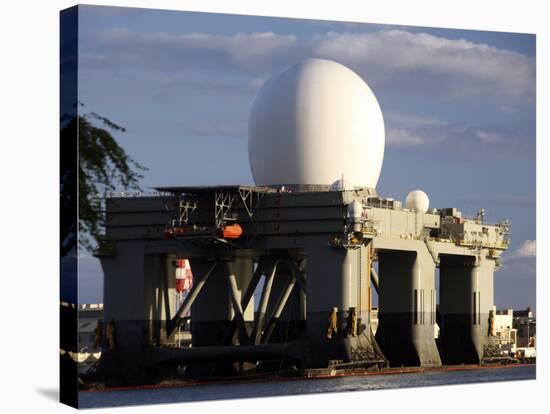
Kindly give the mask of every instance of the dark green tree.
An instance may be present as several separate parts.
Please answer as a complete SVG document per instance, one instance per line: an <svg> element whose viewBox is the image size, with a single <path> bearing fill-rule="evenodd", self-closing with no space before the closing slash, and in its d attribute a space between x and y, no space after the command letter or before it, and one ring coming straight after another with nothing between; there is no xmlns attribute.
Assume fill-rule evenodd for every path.
<svg viewBox="0 0 550 414"><path fill-rule="evenodd" d="M71 209L78 208L78 229L75 220L62 220L61 237L62 242L61 255L67 254L74 248L91 251L101 239L105 230L104 198L107 192L116 190L131 191L140 191L139 180L143 177L140 172L148 170L132 159L118 143L111 133L115 131L126 132L125 128L94 112L75 116L65 121L65 125L61 131L61 147L62 165L64 157L69 157L68 166L62 174L61 180L62 186L61 214L71 215ZM74 188L76 178L78 183L77 193L78 197L78 207L75 202L74 195L62 188ZM70 157L77 157L77 162L71 165Z"/></svg>

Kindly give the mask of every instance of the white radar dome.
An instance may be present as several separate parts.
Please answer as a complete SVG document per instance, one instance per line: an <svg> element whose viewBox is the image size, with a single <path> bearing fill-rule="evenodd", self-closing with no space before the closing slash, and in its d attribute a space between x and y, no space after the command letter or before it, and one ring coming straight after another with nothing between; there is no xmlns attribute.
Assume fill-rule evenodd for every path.
<svg viewBox="0 0 550 414"><path fill-rule="evenodd" d="M250 167L256 185L332 185L336 177L344 177L346 185L375 188L380 174L383 160L385 141L384 123L381 110L376 98L367 84L353 71L336 62L320 59L308 59L285 69L268 80L258 92L252 108L249 121L248 144Z"/></svg>
<svg viewBox="0 0 550 414"><path fill-rule="evenodd" d="M417 212L426 213L429 207L429 199L427 195L424 191L418 190L414 190L409 193L406 198L405 203L407 208L412 210L416 210Z"/></svg>

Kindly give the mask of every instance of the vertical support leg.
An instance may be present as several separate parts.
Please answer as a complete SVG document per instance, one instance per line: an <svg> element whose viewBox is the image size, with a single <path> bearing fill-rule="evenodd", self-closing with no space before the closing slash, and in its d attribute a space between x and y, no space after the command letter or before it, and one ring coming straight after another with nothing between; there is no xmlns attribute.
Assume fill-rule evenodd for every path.
<svg viewBox="0 0 550 414"><path fill-rule="evenodd" d="M357 308L359 276L358 251L323 247L317 247L323 243L307 248L307 310L306 327L308 348L310 357L310 365L316 367L326 367L331 360L351 361L352 356L350 342L347 333L348 312L351 306ZM338 334L329 339L326 336L329 321L333 308L338 308Z"/></svg>
<svg viewBox="0 0 550 414"><path fill-rule="evenodd" d="M480 363L483 358L484 348L489 342L488 322L489 313L493 306L493 285L494 261L483 258L476 261L476 257L460 256L443 256L441 263L441 299L440 308L442 324L440 341L445 364Z"/></svg>
<svg viewBox="0 0 550 414"><path fill-rule="evenodd" d="M145 301L147 287L145 283L150 267L145 251L145 241L122 241L117 243L116 256L102 257L101 262L104 274L104 318L106 326L112 326L115 339L113 349L105 343L100 364L97 371L98 375L103 375L123 381L137 381L145 375L141 368L143 344L146 340L147 324L149 320L151 308Z"/></svg>
<svg viewBox="0 0 550 414"><path fill-rule="evenodd" d="M364 324L368 327L370 327L370 315L372 298L371 285L372 253L372 249L370 243L366 246L362 246L359 252L360 258L359 267L360 265L359 280L359 299L357 307L358 316L362 324Z"/></svg>

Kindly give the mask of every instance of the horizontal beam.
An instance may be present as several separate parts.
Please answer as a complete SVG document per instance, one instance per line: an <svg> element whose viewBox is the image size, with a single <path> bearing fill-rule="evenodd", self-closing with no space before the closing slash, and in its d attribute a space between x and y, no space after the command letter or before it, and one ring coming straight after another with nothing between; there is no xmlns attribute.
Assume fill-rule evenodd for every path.
<svg viewBox="0 0 550 414"><path fill-rule="evenodd" d="M186 363L197 362L207 362L224 360L227 361L256 361L274 359L279 359L283 357L299 358L297 345L291 341L283 343L256 345L224 346L202 346L187 348L150 348L146 351L149 355L146 360L156 364L169 361Z"/></svg>

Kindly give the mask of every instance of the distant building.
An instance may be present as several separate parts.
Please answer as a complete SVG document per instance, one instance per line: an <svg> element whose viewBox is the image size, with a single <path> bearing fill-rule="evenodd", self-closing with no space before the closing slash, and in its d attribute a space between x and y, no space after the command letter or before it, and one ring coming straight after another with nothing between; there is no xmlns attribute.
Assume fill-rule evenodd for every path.
<svg viewBox="0 0 550 414"><path fill-rule="evenodd" d="M514 309L498 310L495 309L494 330L494 336L503 353L510 355L514 355L516 353L517 339L517 329L513 328Z"/></svg>
<svg viewBox="0 0 550 414"><path fill-rule="evenodd" d="M79 372L84 372L101 357L101 345L96 346L96 329L103 319L103 304L81 304L78 310L78 353L70 353L72 358L79 363Z"/></svg>
<svg viewBox="0 0 550 414"><path fill-rule="evenodd" d="M513 309L499 310L495 310L494 331L494 337L503 354L507 354L515 357L521 360L533 360L536 356L536 320L530 307L526 309L513 311Z"/></svg>
<svg viewBox="0 0 550 414"><path fill-rule="evenodd" d="M98 324L103 318L103 304L84 304L79 306L78 319L78 346L80 352L88 352L88 353L100 351L99 347L95 347L95 342L96 328Z"/></svg>
<svg viewBox="0 0 550 414"><path fill-rule="evenodd" d="M536 320L531 309L519 310L514 311L513 309L497 310L494 306L494 339L503 354L520 358L536 358ZM379 322L378 315L378 308L374 306L371 310L371 321L370 323L373 334L376 334ZM434 338L438 338L440 333L439 324L434 324Z"/></svg>
<svg viewBox="0 0 550 414"><path fill-rule="evenodd" d="M524 310L519 310L514 312L513 319L513 326L517 331L517 347L536 347L536 319L530 307L529 307Z"/></svg>

